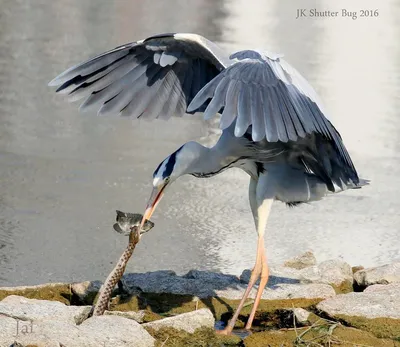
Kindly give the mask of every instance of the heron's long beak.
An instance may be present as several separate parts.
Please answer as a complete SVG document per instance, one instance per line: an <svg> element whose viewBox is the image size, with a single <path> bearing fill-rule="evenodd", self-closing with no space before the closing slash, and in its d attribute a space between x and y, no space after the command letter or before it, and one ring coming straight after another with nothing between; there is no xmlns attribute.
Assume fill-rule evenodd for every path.
<svg viewBox="0 0 400 347"><path fill-rule="evenodd" d="M154 211L164 194L163 192L167 184L165 184L159 187L154 187L148 202L147 205L146 209L142 218L139 230L142 230L143 224L144 226L145 221L150 219Z"/></svg>

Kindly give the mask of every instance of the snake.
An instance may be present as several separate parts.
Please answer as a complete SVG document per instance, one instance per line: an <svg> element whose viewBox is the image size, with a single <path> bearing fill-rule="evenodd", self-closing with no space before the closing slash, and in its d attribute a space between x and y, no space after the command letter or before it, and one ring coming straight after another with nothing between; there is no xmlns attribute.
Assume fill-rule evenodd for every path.
<svg viewBox="0 0 400 347"><path fill-rule="evenodd" d="M109 274L100 290L98 298L89 315L90 316L94 316L103 315L108 308L112 293L117 283L119 282L123 275L127 264L132 255L134 250L142 235L154 227L154 223L148 220L144 224L143 228L139 230L140 223L143 216L140 214L132 213L128 213L117 210L117 214L116 221L118 222L113 225L114 230L125 235L129 235L129 240L127 248L124 251L117 262L113 270Z"/></svg>

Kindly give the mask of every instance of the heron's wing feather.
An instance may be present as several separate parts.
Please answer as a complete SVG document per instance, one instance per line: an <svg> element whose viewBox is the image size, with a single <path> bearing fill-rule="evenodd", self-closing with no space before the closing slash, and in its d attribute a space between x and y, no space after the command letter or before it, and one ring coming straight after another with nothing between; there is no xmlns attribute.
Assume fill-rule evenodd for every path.
<svg viewBox="0 0 400 347"><path fill-rule="evenodd" d="M329 136L329 128L326 124L326 119L323 113L323 108L317 94L301 75L278 55L260 53L256 51L240 51L231 56L235 61L211 81L202 88L189 106L189 111L194 110L204 105L207 99L217 97L224 100L223 107L232 107L228 104L240 102L242 106L238 112L238 119L245 118L241 113L250 112L252 121L264 126L264 131L253 129L253 140L257 141L265 137L271 142L279 140L285 142L291 140L295 141L299 137L303 137L313 131L317 131ZM237 99L231 99L226 89L216 92L219 83L227 83L231 84L239 81L242 85ZM247 122L237 121L236 126L236 134L243 134L246 129L241 129L248 126ZM221 128L224 129L232 123L221 117ZM244 105L247 99L251 102L249 106ZM206 110L207 116L211 116L210 111ZM259 122L258 118L263 118L263 123Z"/></svg>
<svg viewBox="0 0 400 347"><path fill-rule="evenodd" d="M281 142L296 141L314 132L319 133L333 142L344 161L353 168L350 157L342 142L341 137L328 119L318 95L311 86L295 69L282 59L280 55L249 50L235 53L230 58L235 61L200 90L188 107L188 111L193 111L204 105L210 97L211 101L204 112L208 119L216 113L217 105L224 108L220 122L220 129L226 129L237 118L235 126L235 136L242 136L249 125L252 125L252 138L255 142L265 138L270 142L283 141ZM232 85L241 85L237 93L230 92ZM227 108L235 111L231 113L225 112ZM229 88L218 88L223 84ZM217 104L212 100L218 99Z"/></svg>
<svg viewBox="0 0 400 347"><path fill-rule="evenodd" d="M151 119L161 117L167 119L173 115L180 116L187 112L187 106L202 87L210 81L224 69L229 60L215 44L198 35L190 34L162 34L140 41L127 44L106 52L73 67L65 71L50 82L49 86L58 86L57 92L68 95L71 102L86 98L80 108L82 110L96 109L99 114L121 114L127 116L139 117ZM204 111L206 103L196 111Z"/></svg>

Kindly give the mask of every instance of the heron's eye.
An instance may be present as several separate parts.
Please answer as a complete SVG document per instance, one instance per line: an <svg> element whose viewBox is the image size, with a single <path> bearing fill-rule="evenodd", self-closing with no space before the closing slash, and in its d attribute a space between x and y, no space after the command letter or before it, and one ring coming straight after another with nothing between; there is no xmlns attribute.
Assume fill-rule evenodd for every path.
<svg viewBox="0 0 400 347"><path fill-rule="evenodd" d="M170 177L166 177L164 181L166 182L164 183L168 183L170 181Z"/></svg>

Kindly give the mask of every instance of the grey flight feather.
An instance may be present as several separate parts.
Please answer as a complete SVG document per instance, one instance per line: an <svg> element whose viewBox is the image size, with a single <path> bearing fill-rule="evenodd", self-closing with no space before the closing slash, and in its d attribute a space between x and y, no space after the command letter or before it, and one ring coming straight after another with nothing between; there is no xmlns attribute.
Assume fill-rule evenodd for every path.
<svg viewBox="0 0 400 347"><path fill-rule="evenodd" d="M119 114L152 119L161 117L166 119L173 115L181 116L187 112L187 106L202 87L216 76L225 66L229 61L228 57L212 42L198 35L190 34L163 34L121 46L92 58L65 71L50 82L49 86L58 86L57 92L68 95L71 102L86 98L79 110L83 111L97 108L99 114ZM166 106L172 93L175 107ZM204 111L205 105L196 111ZM167 114L162 113L165 109L169 110ZM136 108L134 103L140 103Z"/></svg>
<svg viewBox="0 0 400 347"><path fill-rule="evenodd" d="M235 61L201 89L188 107L189 112L201 107L209 98L220 97L225 100L224 107L233 107L229 104L238 101L230 99L226 91L224 96L215 93L216 83L224 83L228 80L232 83L239 81L243 83L239 94L245 93L245 89L250 90L254 88L263 90L261 94L253 92L250 101L252 108L260 110L252 118L252 122L260 117L264 118L266 138L270 140L274 139L286 142L290 140L295 141L299 137L303 137L313 131L317 131L327 136L331 136L330 132L332 127L327 122L327 118L323 111L323 106L316 93L303 77L293 68L277 55L270 56L254 51L241 51L230 56ZM229 119L221 118L221 128L225 130L231 123L231 115L226 115ZM236 133L243 134L246 129L241 128L242 122L238 122ZM205 113L210 117L210 112L206 109ZM273 118L273 122L267 119L269 117ZM238 100L242 100L240 94ZM239 112L238 118L242 117ZM270 112L264 110L269 108ZM273 123L271 127L267 125ZM243 126L248 125L244 122Z"/></svg>

